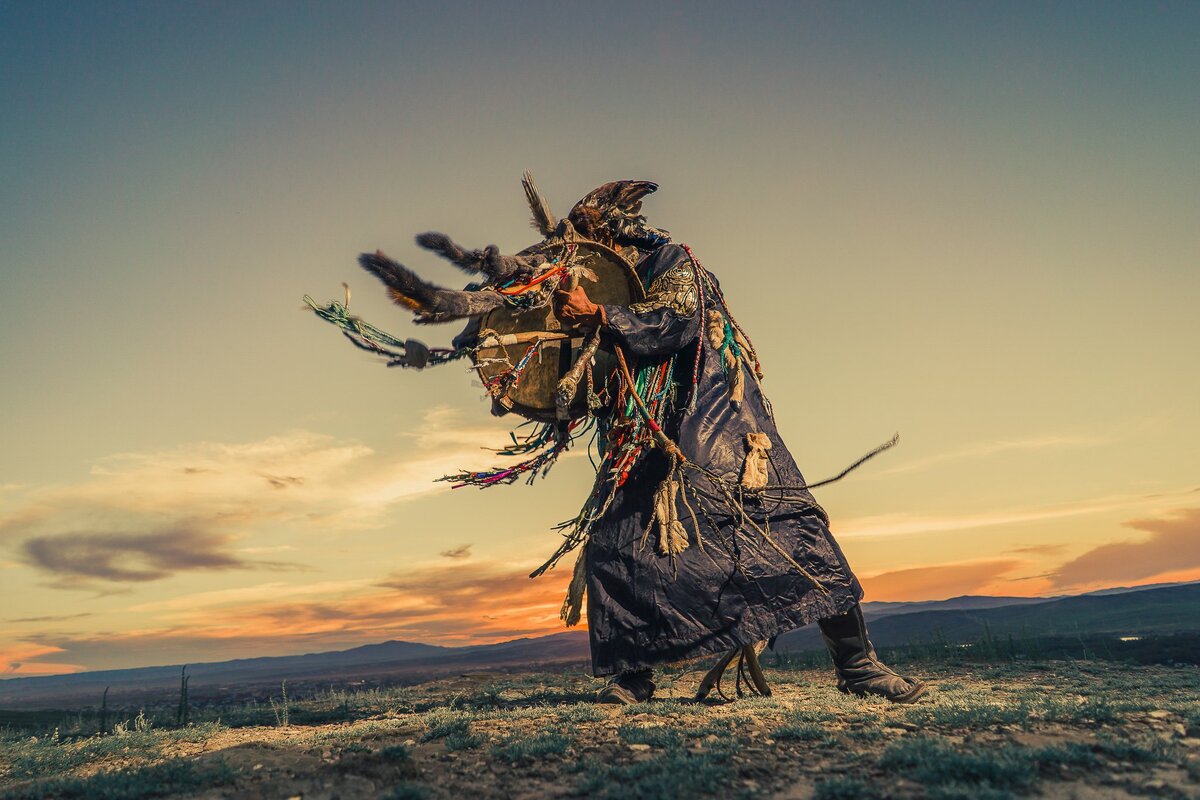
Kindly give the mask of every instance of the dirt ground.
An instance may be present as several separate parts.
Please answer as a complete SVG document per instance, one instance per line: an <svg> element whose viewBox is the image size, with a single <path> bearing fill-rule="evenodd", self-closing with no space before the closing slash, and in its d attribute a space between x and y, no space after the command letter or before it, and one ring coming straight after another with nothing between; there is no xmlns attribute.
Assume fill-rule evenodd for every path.
<svg viewBox="0 0 1200 800"><path fill-rule="evenodd" d="M326 800L360 798L679 798L696 796L802 798L1063 798L1200 798L1200 671L1193 667L1133 667L1100 661L1033 664L914 666L932 687L926 700L908 707L841 695L834 689L831 670L768 670L774 695L700 704L690 703L700 672L667 673L653 702L624 708L590 702L601 682L581 673L468 674L395 690L294 699L287 713L272 725L236 725L235 713L178 730L125 728L109 736L64 740L11 736L0 745L0 798L80 797L295 798ZM304 724L305 713L327 721Z"/></svg>

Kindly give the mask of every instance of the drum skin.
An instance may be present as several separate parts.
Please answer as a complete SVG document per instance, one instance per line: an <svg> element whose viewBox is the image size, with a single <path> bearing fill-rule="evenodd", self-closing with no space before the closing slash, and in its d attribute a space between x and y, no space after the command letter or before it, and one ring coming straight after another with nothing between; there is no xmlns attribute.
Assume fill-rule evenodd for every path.
<svg viewBox="0 0 1200 800"><path fill-rule="evenodd" d="M566 330L575 334L572 338L546 341L528 363L513 386L494 400L500 408L538 422L556 422L556 391L559 381L573 365L584 343L584 331ZM632 267L612 249L588 240L577 240L571 243L577 247L572 263L582 268L579 272L580 284L594 303L628 305L644 299L644 291ZM504 307L484 315L479 322L480 339L488 331L502 334L563 333L563 325L554 314L552 305L548 304L541 307L528 309ZM518 363L532 344L532 340L519 343L478 349L472 357L485 385ZM607 375L616 365L614 356L602 345L596 356L594 371L596 375ZM586 382L582 382L570 407L570 419L579 418L587 414ZM551 257L563 251L564 242L549 241L524 250L522 254L542 252Z"/></svg>

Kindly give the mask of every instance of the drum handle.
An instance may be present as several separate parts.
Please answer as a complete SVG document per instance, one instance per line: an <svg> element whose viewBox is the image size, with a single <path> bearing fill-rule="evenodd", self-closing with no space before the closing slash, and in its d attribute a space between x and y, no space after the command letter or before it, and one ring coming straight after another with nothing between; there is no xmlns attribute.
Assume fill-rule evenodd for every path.
<svg viewBox="0 0 1200 800"><path fill-rule="evenodd" d="M492 332L484 334L481 338L478 347L485 348L530 343L538 340L551 341L576 338L582 338L576 334L551 331L525 331L516 333L500 334Z"/></svg>

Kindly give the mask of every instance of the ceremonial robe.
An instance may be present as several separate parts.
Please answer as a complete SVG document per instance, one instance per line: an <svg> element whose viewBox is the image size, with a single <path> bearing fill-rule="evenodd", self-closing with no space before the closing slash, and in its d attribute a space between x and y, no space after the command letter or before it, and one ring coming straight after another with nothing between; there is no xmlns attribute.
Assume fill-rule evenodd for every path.
<svg viewBox="0 0 1200 800"><path fill-rule="evenodd" d="M745 514L768 531L772 540L822 585L824 592L709 491L687 496L697 515L698 527L680 503L679 514L690 545L674 555L661 555L653 539L643 544L655 491L668 472L668 457L658 448L645 452L592 530L582 556L586 561L587 612L594 675L610 675L751 644L850 609L862 598L862 590L829 529L827 516L806 490L788 492L812 502L746 501ZM752 368L739 359L745 396L737 406L731 403L731 377L705 331L704 309L719 309L719 285L709 272L707 284L682 246L668 243L642 257L636 268L648 290L648 301L631 306L605 305L606 329L641 366L676 355L676 400L663 428L689 460L738 483L745 469L747 434L765 434L769 443L766 464L769 485L802 486L805 480L778 432ZM689 403L696 346L702 346L694 405Z"/></svg>

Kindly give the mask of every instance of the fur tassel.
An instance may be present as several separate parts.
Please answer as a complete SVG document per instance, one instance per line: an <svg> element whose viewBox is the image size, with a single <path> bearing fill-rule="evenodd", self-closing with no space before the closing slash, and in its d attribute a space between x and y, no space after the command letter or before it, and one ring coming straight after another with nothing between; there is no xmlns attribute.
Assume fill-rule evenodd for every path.
<svg viewBox="0 0 1200 800"><path fill-rule="evenodd" d="M522 185L532 213L532 227L546 237L551 236L557 227L557 222L546 199L541 193L536 184L531 173L527 170L523 172Z"/></svg>
<svg viewBox="0 0 1200 800"><path fill-rule="evenodd" d="M533 277L547 259L542 255L520 256L501 255L497 246L490 245L483 249L467 250L450 239L447 235L437 232L428 232L417 235L416 240L418 245L440 255L459 268L471 273L484 273L493 284L513 280L524 283Z"/></svg>
<svg viewBox="0 0 1200 800"><path fill-rule="evenodd" d="M580 621L584 594L586 586L586 569L587 543L585 542L581 548L575 562L572 579L569 585L567 595L560 610L560 617L567 627L572 627Z"/></svg>
<svg viewBox="0 0 1200 800"><path fill-rule="evenodd" d="M442 288L423 280L408 268L389 258L381 251L371 254L362 254L359 258L360 265L380 279L387 288L394 302L416 313L418 323L435 323L480 316L504 304L502 296L493 291L457 291Z"/></svg>
<svg viewBox="0 0 1200 800"><path fill-rule="evenodd" d="M765 488L768 482L768 473L767 469L768 459L767 452L773 447L767 434L760 432L748 432L745 436L745 442L747 453L744 461L740 483L743 488L750 490L759 490Z"/></svg>
<svg viewBox="0 0 1200 800"><path fill-rule="evenodd" d="M679 520L676 505L676 498L680 489L680 482L669 478L661 483L654 495L655 516L658 524L658 550L661 555L676 555L689 546L686 529Z"/></svg>
<svg viewBox="0 0 1200 800"><path fill-rule="evenodd" d="M739 408L744 399L745 384L739 359L734 353L732 348L725 346L725 337L726 327L725 318L716 309L709 309L706 314L706 336L712 348L720 354L724 371L730 391L730 403L735 409Z"/></svg>

